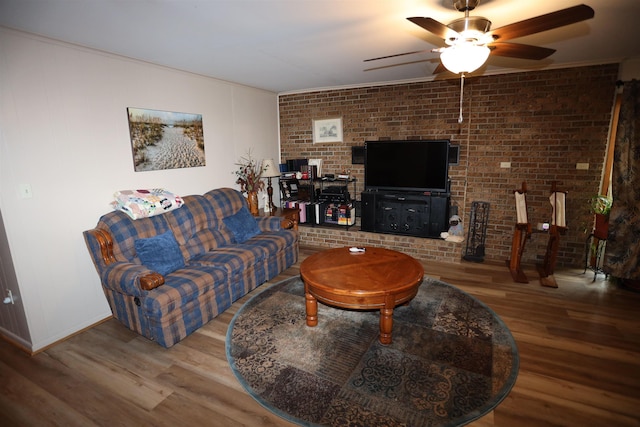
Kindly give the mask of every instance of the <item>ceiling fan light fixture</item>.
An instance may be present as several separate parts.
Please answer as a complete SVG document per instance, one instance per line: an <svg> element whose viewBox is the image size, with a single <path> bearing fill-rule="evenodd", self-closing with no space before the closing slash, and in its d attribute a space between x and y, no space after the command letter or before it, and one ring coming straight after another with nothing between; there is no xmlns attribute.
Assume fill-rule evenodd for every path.
<svg viewBox="0 0 640 427"><path fill-rule="evenodd" d="M462 43L444 48L440 56L441 61L445 68L456 74L461 73L470 73L481 67L486 61L490 53L490 49L486 46L482 45L476 45L468 43Z"/></svg>

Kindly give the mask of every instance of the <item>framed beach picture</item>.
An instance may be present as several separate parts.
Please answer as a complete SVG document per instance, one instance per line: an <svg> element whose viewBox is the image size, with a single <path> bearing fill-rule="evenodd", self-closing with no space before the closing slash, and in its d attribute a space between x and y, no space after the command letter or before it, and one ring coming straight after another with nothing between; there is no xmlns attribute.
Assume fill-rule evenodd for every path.
<svg viewBox="0 0 640 427"><path fill-rule="evenodd" d="M202 115L197 114L173 112L136 108L127 108L130 135L135 172L205 166L204 140L203 133Z"/></svg>
<svg viewBox="0 0 640 427"><path fill-rule="evenodd" d="M318 143L343 142L343 136L342 117L337 118L321 119L313 120L313 143Z"/></svg>

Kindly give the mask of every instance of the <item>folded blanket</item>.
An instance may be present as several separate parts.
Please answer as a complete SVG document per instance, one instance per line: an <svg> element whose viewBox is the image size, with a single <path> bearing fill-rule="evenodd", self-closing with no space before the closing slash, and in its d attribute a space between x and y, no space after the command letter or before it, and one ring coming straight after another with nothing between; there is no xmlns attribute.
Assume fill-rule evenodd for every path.
<svg viewBox="0 0 640 427"><path fill-rule="evenodd" d="M163 189L141 189L139 190L124 190L118 191L114 194L115 200L112 204L115 210L120 210L126 213L134 220L162 214L181 207L184 203L181 197Z"/></svg>

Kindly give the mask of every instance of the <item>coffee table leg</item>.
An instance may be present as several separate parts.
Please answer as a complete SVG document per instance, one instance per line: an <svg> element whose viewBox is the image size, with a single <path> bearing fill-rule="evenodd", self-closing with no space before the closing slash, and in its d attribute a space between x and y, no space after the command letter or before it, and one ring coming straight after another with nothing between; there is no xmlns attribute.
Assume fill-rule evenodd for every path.
<svg viewBox="0 0 640 427"><path fill-rule="evenodd" d="M386 345L391 344L392 340L393 313L393 309L385 308L380 309L380 334L379 339L380 343Z"/></svg>
<svg viewBox="0 0 640 427"><path fill-rule="evenodd" d="M307 292L305 293L306 305L306 324L311 327L316 326L318 322L317 313L318 309L317 304L317 300L314 296Z"/></svg>

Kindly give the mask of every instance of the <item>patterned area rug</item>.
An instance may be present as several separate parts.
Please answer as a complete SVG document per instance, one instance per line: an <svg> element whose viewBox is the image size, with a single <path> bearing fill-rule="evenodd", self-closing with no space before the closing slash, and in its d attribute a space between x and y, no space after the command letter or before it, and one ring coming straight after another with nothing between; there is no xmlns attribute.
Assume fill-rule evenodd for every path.
<svg viewBox="0 0 640 427"><path fill-rule="evenodd" d="M294 423L311 426L456 426L465 424L486 414L502 401L514 385L518 371L518 352L511 333L495 313L480 301L453 286L426 278L413 301L394 310L393 343L387 346L379 344L379 311L351 311L318 304L318 327L306 327L303 283L298 277L271 286L247 302L234 317L228 330L226 344L227 357L235 374L249 394L269 410Z"/></svg>

